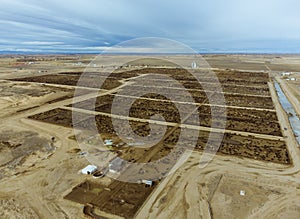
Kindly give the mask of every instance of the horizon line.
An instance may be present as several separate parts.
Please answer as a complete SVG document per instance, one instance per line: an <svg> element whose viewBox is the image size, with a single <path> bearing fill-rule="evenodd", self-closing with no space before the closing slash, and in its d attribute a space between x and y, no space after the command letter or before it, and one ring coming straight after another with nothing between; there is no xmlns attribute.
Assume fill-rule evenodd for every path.
<svg viewBox="0 0 300 219"><path fill-rule="evenodd" d="M107 55L300 55L300 51L298 52L242 52L228 51L226 52L222 51L218 52L216 51L212 52L208 52L188 53L137 53L114 53L94 52L43 52L30 52L10 51L0 51L0 56L5 55L100 55L98 54Z"/></svg>

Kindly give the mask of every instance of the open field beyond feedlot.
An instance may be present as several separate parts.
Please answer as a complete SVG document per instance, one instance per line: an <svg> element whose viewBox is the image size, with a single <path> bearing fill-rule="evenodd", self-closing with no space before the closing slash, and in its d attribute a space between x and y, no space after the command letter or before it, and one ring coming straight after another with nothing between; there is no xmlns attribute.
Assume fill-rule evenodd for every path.
<svg viewBox="0 0 300 219"><path fill-rule="evenodd" d="M214 67L219 83L204 69L190 69L200 76L200 82L187 71L177 67L166 68L143 62L144 67L138 62L128 68L116 70L111 74L96 69L82 78L79 95L73 99L73 94L84 67L74 67L73 62L89 63L90 56L76 57L72 56L50 57L33 57L36 63L31 66L26 65L28 58L16 59L5 57L0 85L2 109L5 116L0 130L0 153L6 157L0 160L0 185L5 185L0 194L2 204L3 216L19 213L8 210L13 206L29 217L55 218L62 217L71 218L89 216L93 218L147 218L194 217L236 218L276 215L271 210L282 217L300 214L297 178L293 175L299 166L295 162L300 157L293 138L288 129L287 117L279 105L273 85L273 79L280 76L276 72L287 66L287 70L299 68L295 65L288 65L289 57L281 57L283 64L274 57L270 65L272 57L252 56L247 57L225 56L208 56L207 60ZM76 173L88 163L74 139L73 127L88 131L94 121L103 139L112 139L114 143L108 150L116 156L133 163L145 163L160 160L173 151L183 128L199 134L197 142L190 158L173 174L155 181L153 186L147 187L143 184L123 182L106 177L100 178L79 175ZM150 126L160 128L167 127L164 137L155 145L149 148L136 148L123 142L115 132L112 122L112 117L119 125L130 119L130 128L139 136L147 136L150 132ZM217 147L217 141L211 141L208 146L209 133L222 133L222 125L211 128L212 120L223 120L226 111L226 119L224 135L214 160L204 169L199 168L199 160L206 147ZM179 84L167 79L147 78L150 73L165 75L176 80ZM214 105L209 100L222 94L226 101L220 105ZM171 92L176 104L159 93L167 90ZM123 106L127 101L134 101L127 116ZM194 98L192 102L181 93L182 88ZM190 145L193 141L186 135L183 139L184 145ZM112 112L113 100L117 98L118 102L113 105L119 112L118 116ZM171 169L167 164L158 171L167 172ZM72 110L78 117L76 125L72 119ZM165 122L153 116L157 114L163 115ZM48 63L48 69L39 74L44 67L43 63ZM26 63L21 67L11 67L17 63ZM212 107L216 113L217 118L212 118ZM221 86L222 90L217 92L214 86ZM267 64L262 65L260 60L268 60ZM169 159L177 159L180 152ZM99 88L98 78L104 83ZM141 91L147 93L141 97L138 96ZM275 70L271 75L268 68ZM245 196L240 195L241 190L245 192ZM51 68L55 64L61 68ZM177 106L184 111L179 113ZM4 73L10 69L12 74ZM126 90L126 94L122 94L121 90ZM25 186L29 191L21 190ZM20 179L17 183L13 177ZM124 134L128 131L124 126ZM200 124L195 123L199 118Z"/></svg>

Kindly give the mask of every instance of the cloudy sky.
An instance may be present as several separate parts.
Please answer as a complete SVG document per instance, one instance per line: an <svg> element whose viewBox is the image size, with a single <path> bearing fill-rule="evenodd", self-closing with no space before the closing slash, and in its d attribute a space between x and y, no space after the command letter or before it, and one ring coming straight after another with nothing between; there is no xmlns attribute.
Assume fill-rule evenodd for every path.
<svg viewBox="0 0 300 219"><path fill-rule="evenodd" d="M112 46L124 41L140 37L163 37L181 42L200 52L257 52L300 53L300 1L296 0L188 0L181 1L165 0L67 0L0 0L1 7L0 14L0 51L15 52L100 52L107 47Z"/></svg>

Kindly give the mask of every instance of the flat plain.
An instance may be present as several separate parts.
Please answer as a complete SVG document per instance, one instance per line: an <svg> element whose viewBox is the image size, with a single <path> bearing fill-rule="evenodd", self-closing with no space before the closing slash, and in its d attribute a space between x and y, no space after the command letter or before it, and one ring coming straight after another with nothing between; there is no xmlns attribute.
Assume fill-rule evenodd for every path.
<svg viewBox="0 0 300 219"><path fill-rule="evenodd" d="M273 82L278 82L299 116L300 87L300 57L291 55L205 55L204 59L210 64L211 68L180 68L161 61L166 57L162 56L155 60L137 56L135 61L121 67L113 66L111 60L117 58L108 56L102 66L96 66L82 78L82 73L94 57L90 55L79 55L57 56L46 55L42 56L1 56L0 61L0 101L1 105L0 128L0 183L1 217L55 218L151 218L299 218L300 213L299 197L299 184L300 158L299 147L289 123L288 116L280 105ZM96 125L99 135L104 139L109 139L114 142L108 149L113 159L118 157L132 163L148 163L162 159L174 151L182 130L192 133L197 133L196 143L190 156L174 173L153 181L153 185L149 187L137 182L124 182L105 176L101 178L79 174L80 170L89 164L86 155L74 137L74 126L84 132L90 130L92 122ZM148 136L152 128L167 128L163 138L150 148L139 148L122 141L114 129L113 121L121 125L128 121L133 132L140 136ZM200 161L207 148L219 148L211 163L200 169ZM167 173L172 169L172 164L182 155L180 150L156 171ZM180 143L185 146L192 144L194 139L185 135ZM214 104L212 100L220 96L224 97L224 104ZM153 73L170 77L165 79L146 77ZM166 91L172 94L174 101L158 94ZM124 107L127 102L133 102L128 115ZM146 178L151 169L138 169ZM193 101L182 94L182 89L191 95ZM213 71L219 81L209 75L208 71ZM97 167L103 171L108 168L107 164ZM176 56L175 59L187 59L186 56ZM213 121L221 121L219 125L212 126ZM281 72L291 72L288 76L283 76ZM164 117L164 121L154 115L158 114ZM210 134L216 138L209 142ZM147 93L140 98L139 92ZM108 74L107 69L112 69L113 73ZM78 117L74 125L74 115ZM128 133L125 126L122 132ZM100 87L98 79L103 80ZM113 112L113 108L117 110L118 114ZM212 115L212 107L216 114Z"/></svg>

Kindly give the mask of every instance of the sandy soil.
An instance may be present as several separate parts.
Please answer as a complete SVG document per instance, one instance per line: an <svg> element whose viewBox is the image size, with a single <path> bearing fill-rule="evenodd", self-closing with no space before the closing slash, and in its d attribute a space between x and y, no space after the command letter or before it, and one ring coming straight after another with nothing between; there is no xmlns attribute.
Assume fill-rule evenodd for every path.
<svg viewBox="0 0 300 219"><path fill-rule="evenodd" d="M187 162L174 173L163 180L137 213L136 218L291 218L299 218L300 210L300 196L299 192L300 176L300 154L292 133L290 129L284 131L284 136L294 164L289 166L227 156L215 156L212 162L204 168L199 168L199 161L202 154L198 152L194 152ZM88 163L84 156L78 155L78 144L69 137L74 135L72 129L26 119L28 116L70 104L72 100L64 100L49 104L43 104L48 101L61 97L62 93L47 88L43 96L33 97L24 93L25 85L18 85L13 82L0 83L0 89L4 88L6 93L14 93L9 87L13 83L15 88L22 89L22 94L16 97L7 95L0 97L1 115L0 131L12 130L16 133L27 131L37 132L39 137L48 141L53 137L55 150L51 152L37 151L25 157L22 164L7 170L0 179L0 218L83 218L83 205L63 199L75 186L90 178L77 173ZM272 57L251 56L246 67L256 70L259 62L263 63L267 60L279 69L289 66L289 69L298 69L299 62L291 57L283 57L279 59ZM26 69L20 70L14 66L9 68L14 72L9 75L2 66L0 78L32 76L31 70L35 73L46 66L45 62L36 64L32 70ZM275 104L278 117L282 127L289 127L287 117L278 102L274 89L271 89L271 95ZM65 60L58 61L60 67L65 65L65 69L74 69L73 63L65 64ZM215 60L215 65L223 65L228 58L217 56L218 60ZM78 98L78 101L87 99L99 94L89 94ZM34 87L30 86L40 92L44 89L39 86ZM51 60L47 69L54 68ZM19 111L36 105L40 107ZM15 63L16 59L8 59L10 63ZM245 196L240 195L241 190L245 190ZM52 72L58 72L62 69L58 68ZM243 57L241 62L246 62ZM241 64L240 68L246 66ZM292 64L287 64L292 60ZM294 89L294 94L298 92ZM294 103L298 104L295 99Z"/></svg>

